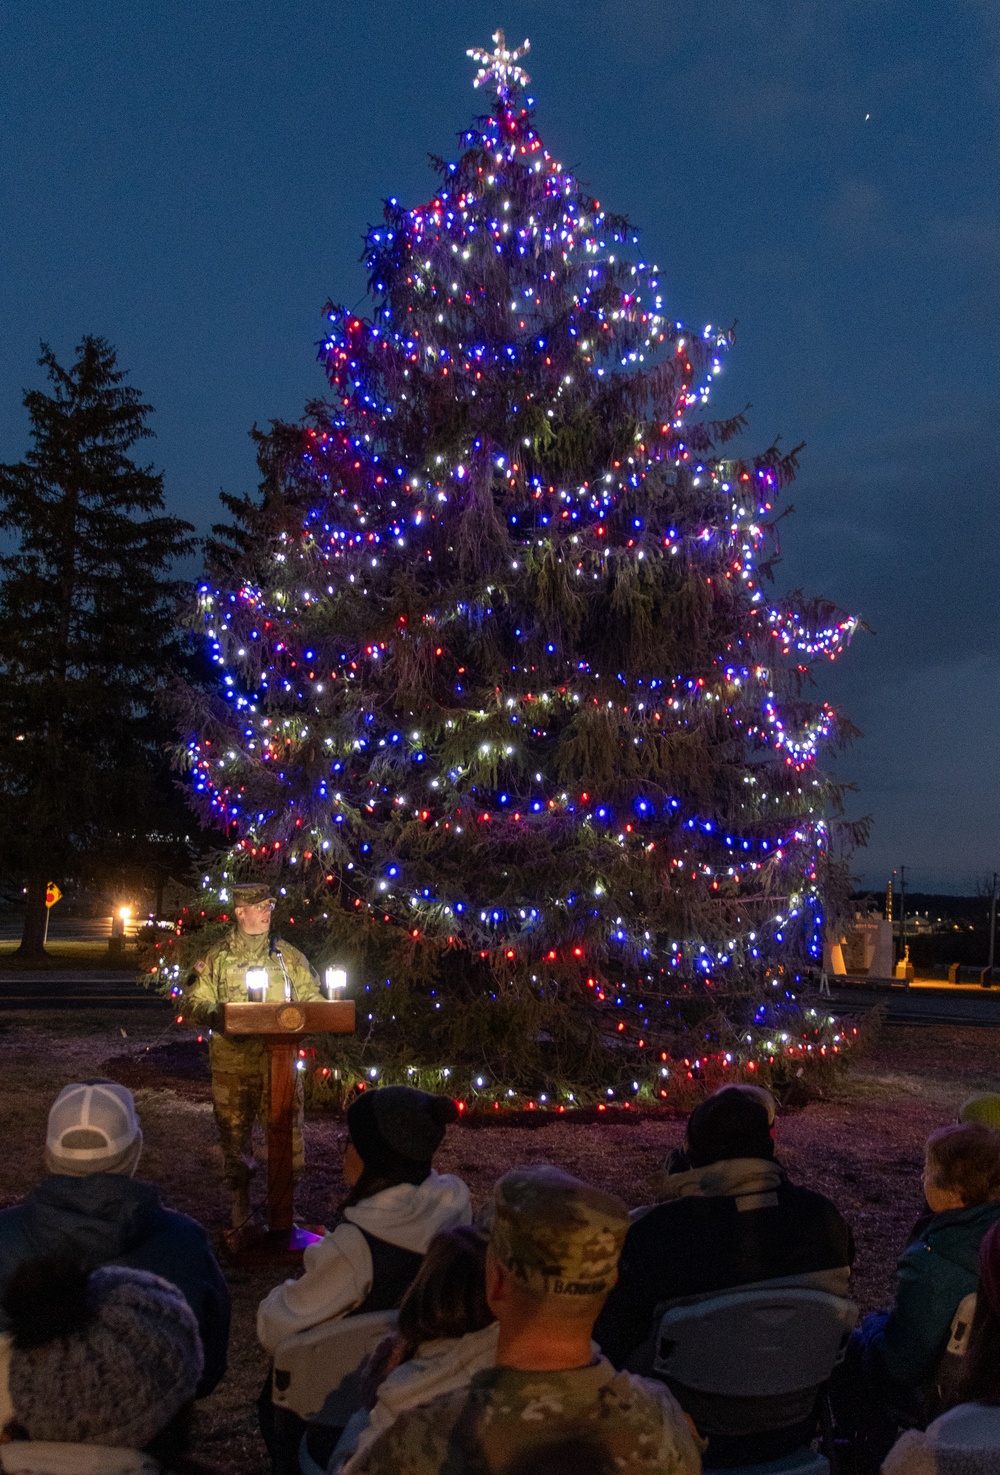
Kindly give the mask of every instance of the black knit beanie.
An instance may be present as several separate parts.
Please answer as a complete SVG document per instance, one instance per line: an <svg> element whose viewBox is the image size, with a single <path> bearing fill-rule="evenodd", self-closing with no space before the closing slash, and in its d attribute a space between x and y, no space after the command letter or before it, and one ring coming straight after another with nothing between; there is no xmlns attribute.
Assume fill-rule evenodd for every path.
<svg viewBox="0 0 1000 1475"><path fill-rule="evenodd" d="M346 1117L350 1138L369 1174L418 1182L428 1175L433 1156L443 1140L446 1126L458 1119L459 1111L453 1099L402 1086L392 1086L363 1092L349 1107Z"/></svg>
<svg viewBox="0 0 1000 1475"><path fill-rule="evenodd" d="M714 1094L695 1108L688 1120L686 1141L687 1157L692 1168L704 1167L721 1160L741 1158L773 1158L774 1150L767 1110L762 1103L748 1092L731 1087Z"/></svg>

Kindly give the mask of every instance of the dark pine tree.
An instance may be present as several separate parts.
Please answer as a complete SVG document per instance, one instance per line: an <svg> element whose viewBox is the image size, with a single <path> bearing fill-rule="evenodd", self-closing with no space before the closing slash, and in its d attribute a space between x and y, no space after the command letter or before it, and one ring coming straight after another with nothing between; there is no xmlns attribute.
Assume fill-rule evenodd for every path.
<svg viewBox="0 0 1000 1475"><path fill-rule="evenodd" d="M203 814L233 827L232 873L267 874L286 888L290 910L319 929L317 957L349 961L366 995L378 1068L413 1071L462 1059L463 1089L538 1092L579 1071L593 1082L594 1016L634 1048L613 1055L628 1090L660 1089L660 1074L636 1070L669 1013L654 1013L666 997L752 994L819 954L824 893L838 882L829 839L839 792L814 763L820 746L839 735L834 711L808 696L812 663L835 658L857 625L824 601L773 602L765 595L779 494L795 470L795 453L729 457L721 447L745 427L742 414L714 422L699 417L731 341L728 330L691 331L669 316L659 272L636 257L637 237L623 218L607 213L542 146L517 60L499 37L495 54L475 53L495 105L463 137L458 161L435 161L441 184L428 204L410 210L393 198L367 240L369 315L330 306L321 354L333 396L309 405L303 422L258 435L263 497L229 501L238 529L216 542L200 602L221 684L215 703L189 705L187 757Z"/></svg>
<svg viewBox="0 0 1000 1475"><path fill-rule="evenodd" d="M182 653L174 616L184 586L167 575L173 560L194 550L190 524L164 513L162 475L130 458L136 443L152 434L146 423L150 408L117 367L114 349L100 337L85 337L68 369L44 346L40 363L47 371L51 391L31 390L23 398L30 417L32 444L22 463L0 466L0 528L12 536L13 549L0 557L0 799L4 812L4 870L28 886L20 957L41 959L46 881L86 871L123 873L154 864L157 856L182 842L183 817L166 790L166 725L156 701Z"/></svg>

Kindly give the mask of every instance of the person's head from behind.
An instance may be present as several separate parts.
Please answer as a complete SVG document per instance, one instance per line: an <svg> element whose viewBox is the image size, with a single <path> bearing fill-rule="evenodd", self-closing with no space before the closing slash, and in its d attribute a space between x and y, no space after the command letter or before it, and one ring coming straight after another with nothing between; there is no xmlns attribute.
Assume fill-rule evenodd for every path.
<svg viewBox="0 0 1000 1475"><path fill-rule="evenodd" d="M752 1158L771 1159L775 1153L771 1132L772 1118L762 1097L758 1092L735 1085L724 1088L702 1102L695 1108L688 1120L685 1144L686 1157L692 1168L702 1168L723 1160Z"/></svg>
<svg viewBox="0 0 1000 1475"><path fill-rule="evenodd" d="M976 1122L1000 1129L1000 1094L992 1093L978 1093L965 1101L959 1110L958 1119L959 1123Z"/></svg>
<svg viewBox="0 0 1000 1475"><path fill-rule="evenodd" d="M347 1111L348 1140L343 1163L344 1177L350 1191L346 1203L354 1204L385 1189L405 1183L420 1185L430 1175L434 1155L443 1141L447 1125L458 1120L459 1112L453 1098L434 1095L408 1087L394 1086L362 1092Z"/></svg>
<svg viewBox="0 0 1000 1475"><path fill-rule="evenodd" d="M627 1208L618 1198L581 1182L559 1168L547 1165L511 1170L496 1185L486 1269L487 1300L500 1325L499 1363L506 1348L517 1347L538 1369L579 1366L590 1360L590 1337L593 1325L617 1277L618 1260L629 1225Z"/></svg>
<svg viewBox="0 0 1000 1475"><path fill-rule="evenodd" d="M163 1457L184 1447L186 1422L203 1367L203 1353L195 1317L177 1287L149 1272L114 1266L103 1267L88 1273L76 1263L41 1259L22 1263L12 1276L1 1299L11 1334L8 1386L13 1415L6 1428L7 1438L150 1449Z"/></svg>
<svg viewBox="0 0 1000 1475"><path fill-rule="evenodd" d="M752 1083L742 1082L736 1082L719 1087L713 1094L718 1095L727 1090L734 1090L742 1093L762 1105L767 1113L769 1128L773 1135L777 1116L777 1101L773 1093L766 1087Z"/></svg>
<svg viewBox="0 0 1000 1475"><path fill-rule="evenodd" d="M955 1401L1000 1404L1000 1221L996 1221L984 1236L980 1246L979 1275L975 1309Z"/></svg>
<svg viewBox="0 0 1000 1475"><path fill-rule="evenodd" d="M132 1093L116 1081L93 1079L67 1085L56 1098L48 1117L45 1153L46 1167L50 1173L78 1177L101 1173L130 1176L135 1172L142 1149L143 1139Z"/></svg>
<svg viewBox="0 0 1000 1475"><path fill-rule="evenodd" d="M397 1332L404 1359L412 1356L421 1344L440 1339L455 1339L489 1326L495 1318L487 1302L485 1277L486 1241L473 1227L459 1226L438 1233L431 1241L421 1267L400 1304Z"/></svg>
<svg viewBox="0 0 1000 1475"><path fill-rule="evenodd" d="M925 1197L929 1208L936 1213L969 1208L1000 1199L1000 1132L982 1123L971 1122L947 1126L932 1133L927 1140L923 1181Z"/></svg>

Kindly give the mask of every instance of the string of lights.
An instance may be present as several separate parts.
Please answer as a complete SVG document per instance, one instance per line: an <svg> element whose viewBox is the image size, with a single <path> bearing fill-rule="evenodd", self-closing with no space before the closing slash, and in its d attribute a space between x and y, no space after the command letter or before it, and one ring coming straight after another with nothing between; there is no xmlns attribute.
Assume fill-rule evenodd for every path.
<svg viewBox="0 0 1000 1475"><path fill-rule="evenodd" d="M494 52L471 52L493 107L461 136L461 156L438 164L439 187L428 204L408 209L393 197L367 239L369 315L328 305L319 353L331 394L299 423L258 436L266 489L261 504L242 503L240 533L202 581L195 618L219 677L219 698L197 704L183 753L199 805L230 833L232 867L278 875L353 934L360 965L396 941L394 986L424 987L445 954L465 957L468 975L495 997L571 981L609 1007L664 979L707 988L727 974L755 975L819 953L837 789L816 761L843 734L832 706L806 697L814 667L843 653L859 622L819 600L768 598L779 495L795 471L796 452L735 458L722 448L745 427L743 415L701 420L733 340L728 328L690 329L669 314L661 271L640 258L635 230L592 198L542 144L521 60L498 33Z"/></svg>

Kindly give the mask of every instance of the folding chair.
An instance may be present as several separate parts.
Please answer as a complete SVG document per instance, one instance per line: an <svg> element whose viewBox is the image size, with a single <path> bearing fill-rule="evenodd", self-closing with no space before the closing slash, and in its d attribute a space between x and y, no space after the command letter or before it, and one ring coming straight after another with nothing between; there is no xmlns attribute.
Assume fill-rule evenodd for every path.
<svg viewBox="0 0 1000 1475"><path fill-rule="evenodd" d="M783 1287L736 1290L691 1304L675 1306L664 1312L657 1333L653 1372L670 1386L709 1443L703 1463L708 1470L727 1447L738 1449L741 1441L779 1448L785 1436L795 1447L780 1452L776 1458L741 1465L726 1457L723 1464L734 1475L828 1475L833 1449L828 1393L829 1380L859 1314L852 1301L817 1290ZM812 1450L810 1429L822 1425L823 1454Z"/></svg>
<svg viewBox="0 0 1000 1475"><path fill-rule="evenodd" d="M396 1325L398 1312L394 1310L365 1313L330 1320L291 1336L280 1344L275 1354L272 1375L272 1395L275 1408L287 1409L306 1421L319 1412L330 1394L338 1390L347 1376L356 1371L362 1361Z"/></svg>

